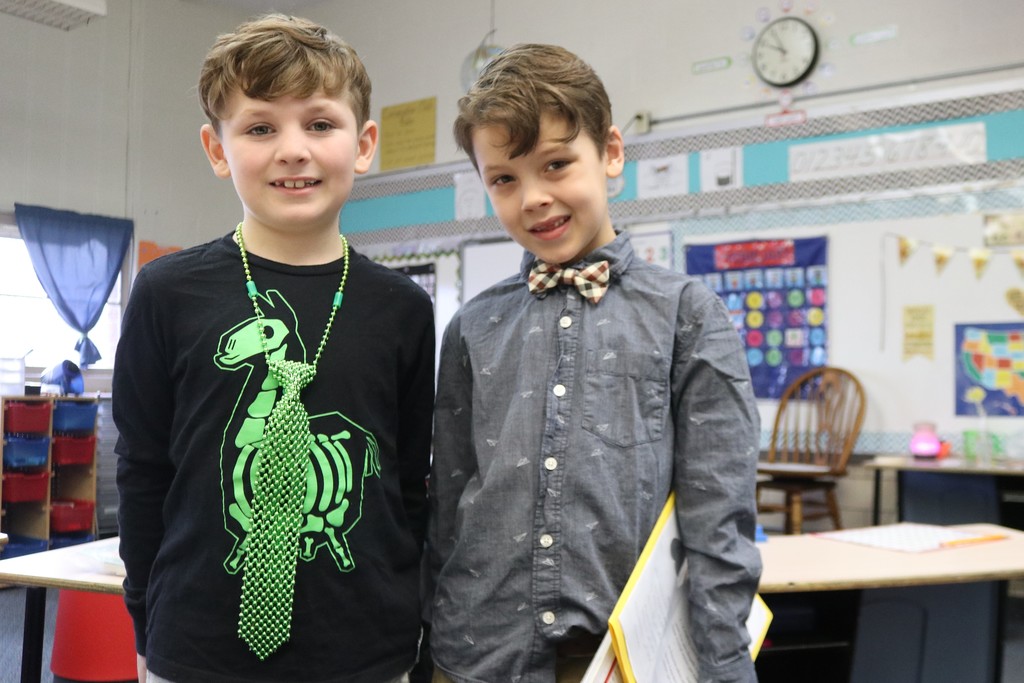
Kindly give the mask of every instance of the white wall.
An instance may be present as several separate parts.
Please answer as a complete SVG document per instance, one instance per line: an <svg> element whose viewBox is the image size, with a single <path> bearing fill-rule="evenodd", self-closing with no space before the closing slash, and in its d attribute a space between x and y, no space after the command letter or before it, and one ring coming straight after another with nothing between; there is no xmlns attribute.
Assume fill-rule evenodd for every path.
<svg viewBox="0 0 1024 683"><path fill-rule="evenodd" d="M744 28L758 29L757 9L766 7L773 18L781 15L780 0L641 0L633 4L610 0L494 0L496 32L493 41L506 46L519 42L551 42L566 46L594 65L611 95L615 122L622 128L637 111L650 111L656 120L760 104L777 109L778 93L760 86L749 64L750 41L742 36ZM983 0L973 3L949 0L792 0L793 12L808 19L820 30L824 44L821 62L832 66L832 75L812 78L819 93L836 92L1014 63L1024 64L1018 28L1024 24L1024 3L1019 0ZM461 92L458 75L462 61L489 29L491 3L486 0L448 0L442 4L405 0L377 0L373 2L332 1L312 6L306 14L328 25L351 41L366 61L375 86L374 109L430 96L438 97L438 162L458 160L449 130ZM852 35L895 25L898 38L855 48L849 43ZM730 69L694 76L693 63L728 55L734 64Z"/></svg>
<svg viewBox="0 0 1024 683"><path fill-rule="evenodd" d="M198 130L204 119L193 92L202 58L215 36L237 25L244 14L171 0L112 0L106 17L66 32L0 13L0 166L0 211L12 211L15 202L135 219L137 237L165 244L191 245L226 231L241 215L231 184L216 182L199 144Z"/></svg>
<svg viewBox="0 0 1024 683"><path fill-rule="evenodd" d="M0 13L0 212L10 211L16 202L133 218L138 238L188 246L226 232L241 215L230 183L214 179L198 143L198 128L204 121L193 91L202 58L217 34L230 29L247 16L243 10L180 0L110 0L107 17L66 33ZM763 26L754 15L761 6L778 16L780 0L646 0L631 5L615 0L495 0L495 42L505 45L526 41L557 42L579 53L600 72L612 96L616 122L624 127L636 111L650 111L655 120L692 117L654 130L738 118L740 109L753 105L765 112L778 109L777 94L757 85L745 56L751 47L742 30ZM793 0L793 8L820 28L826 41L822 61L833 66L833 76L813 78L819 94L868 89L841 100L878 99L880 84L919 81L891 91L903 93L951 84L930 82L931 77L1024 62L1018 30L1024 23L1022 0L907 0ZM324 23L353 43L365 60L374 82L373 115L379 119L380 107L436 95L438 102L437 162L460 160L448 132L460 91L458 74L462 61L489 29L491 3L484 0L447 0L442 4L411 0L332 0L309 6L304 15ZM851 46L851 35L895 25L898 38L862 47ZM729 55L734 66L722 71L694 76L694 62ZM973 78L1000 79L1022 73L1020 68Z"/></svg>

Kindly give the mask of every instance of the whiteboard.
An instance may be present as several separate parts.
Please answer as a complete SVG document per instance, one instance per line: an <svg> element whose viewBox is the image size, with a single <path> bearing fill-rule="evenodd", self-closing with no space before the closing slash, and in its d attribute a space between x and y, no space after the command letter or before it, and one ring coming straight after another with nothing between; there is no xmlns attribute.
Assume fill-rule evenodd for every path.
<svg viewBox="0 0 1024 683"><path fill-rule="evenodd" d="M524 255L524 249L510 238L496 238L483 240L470 240L462 243L460 247L461 263L461 302L465 303L488 287L518 272Z"/></svg>

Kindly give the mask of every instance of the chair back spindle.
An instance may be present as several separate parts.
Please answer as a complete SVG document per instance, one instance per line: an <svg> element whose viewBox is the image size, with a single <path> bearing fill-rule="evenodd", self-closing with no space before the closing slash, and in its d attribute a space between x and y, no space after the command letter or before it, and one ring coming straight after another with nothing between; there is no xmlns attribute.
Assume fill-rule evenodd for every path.
<svg viewBox="0 0 1024 683"><path fill-rule="evenodd" d="M821 367L806 372L791 383L782 394L775 417L766 461L758 465L758 473L769 478L760 480L757 486L758 512L784 512L786 533L801 533L803 520L828 516L836 528L841 528L841 518L835 491L836 479L845 475L847 464L854 448L863 422L866 405L865 395L859 381L848 371L834 367ZM762 500L761 492L768 489L782 491L785 495L784 503L772 503ZM805 500L803 495L815 491L824 493L825 501Z"/></svg>

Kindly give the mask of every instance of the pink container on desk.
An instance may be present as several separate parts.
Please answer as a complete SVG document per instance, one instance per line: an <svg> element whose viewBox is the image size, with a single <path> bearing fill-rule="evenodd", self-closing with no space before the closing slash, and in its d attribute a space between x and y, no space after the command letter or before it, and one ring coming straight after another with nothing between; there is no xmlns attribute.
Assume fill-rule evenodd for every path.
<svg viewBox="0 0 1024 683"><path fill-rule="evenodd" d="M934 423L924 422L914 424L914 433L910 440L909 449L912 455L916 458L934 458L939 456L942 448L942 443L935 431L935 427Z"/></svg>

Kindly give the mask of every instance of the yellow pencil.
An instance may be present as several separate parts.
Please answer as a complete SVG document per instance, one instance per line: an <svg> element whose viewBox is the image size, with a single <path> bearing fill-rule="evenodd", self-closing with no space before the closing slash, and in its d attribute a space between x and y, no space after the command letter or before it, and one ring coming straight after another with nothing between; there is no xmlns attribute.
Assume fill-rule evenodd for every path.
<svg viewBox="0 0 1024 683"><path fill-rule="evenodd" d="M1000 540L1008 538L1005 534L992 534L980 536L972 537L951 540L940 543L940 547L953 547L977 543Z"/></svg>

